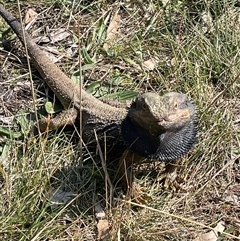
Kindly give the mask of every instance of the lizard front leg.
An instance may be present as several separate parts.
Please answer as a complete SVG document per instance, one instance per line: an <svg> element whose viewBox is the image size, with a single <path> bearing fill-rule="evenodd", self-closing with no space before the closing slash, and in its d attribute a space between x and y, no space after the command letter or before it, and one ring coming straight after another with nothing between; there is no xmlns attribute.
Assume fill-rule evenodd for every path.
<svg viewBox="0 0 240 241"><path fill-rule="evenodd" d="M73 108L69 108L71 109L64 110L56 116L57 117L51 118L43 117L39 122L39 127L42 132L49 130L55 130L59 128L67 125L71 125L74 123L78 116L78 112L77 109Z"/></svg>
<svg viewBox="0 0 240 241"><path fill-rule="evenodd" d="M135 153L128 149L123 154L120 160L119 165L119 172L122 183L123 189L126 193L126 195L127 199L131 199L136 202L139 203L146 204L146 200L150 198L149 197L135 181L134 178L133 164L138 164L142 162L143 157Z"/></svg>
<svg viewBox="0 0 240 241"><path fill-rule="evenodd" d="M126 150L122 155L119 162L119 175L122 181L123 190L125 191L130 190L128 189L132 187L133 179L133 173L132 166L134 162L135 164L135 157L140 160L139 161L143 158L142 157L134 153L130 150Z"/></svg>

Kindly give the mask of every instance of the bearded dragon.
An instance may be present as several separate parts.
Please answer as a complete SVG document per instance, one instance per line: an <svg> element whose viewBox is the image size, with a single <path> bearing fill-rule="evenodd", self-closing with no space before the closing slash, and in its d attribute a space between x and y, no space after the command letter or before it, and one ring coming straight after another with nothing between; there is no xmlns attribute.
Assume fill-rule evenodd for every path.
<svg viewBox="0 0 240 241"><path fill-rule="evenodd" d="M14 17L0 3L0 14L11 27L25 47L32 63L41 75L43 79L59 100L64 107L64 111L58 116L50 120L46 118L40 120L40 128L43 132L47 127L50 129L56 129L67 124L73 124L81 115L83 141L93 138L94 129L100 135L106 134L107 137L122 138L128 150L128 158L121 159L127 161L127 167L133 163L138 161L144 157L161 161L171 161L181 157L187 153L192 147L195 141L197 132L197 122L196 109L193 103L189 100L185 94L173 92L160 96L156 93L147 93L139 95L132 104L129 109L111 106L99 100L82 89L63 73L45 54L38 45L34 42L30 36L22 27L18 20ZM123 160L120 165L123 169Z"/></svg>

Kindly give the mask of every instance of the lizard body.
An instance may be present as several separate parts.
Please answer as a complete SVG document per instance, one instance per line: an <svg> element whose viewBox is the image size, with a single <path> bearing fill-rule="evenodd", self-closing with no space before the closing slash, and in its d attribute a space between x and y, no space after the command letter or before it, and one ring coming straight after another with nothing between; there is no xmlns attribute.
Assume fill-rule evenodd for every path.
<svg viewBox="0 0 240 241"><path fill-rule="evenodd" d="M197 122L195 106L189 101L186 95L173 92L160 96L158 94L150 93L139 95L130 107L129 111L125 108L117 108L102 102L86 92L82 89L63 73L53 62L49 60L41 49L32 39L28 33L23 32L21 24L0 4L0 14L10 26L22 42L26 47L32 62L45 81L60 101L65 110L60 115L60 117L49 120L44 119L40 121L40 129L45 130L48 124L50 129L55 129L66 124L71 124L79 117L81 111L83 131L83 139L86 140L93 136L94 129L101 135L105 132L110 136L123 138L124 141L129 150L138 154L141 156L155 159L165 161L173 160L183 156L190 150L195 141L197 130Z"/></svg>

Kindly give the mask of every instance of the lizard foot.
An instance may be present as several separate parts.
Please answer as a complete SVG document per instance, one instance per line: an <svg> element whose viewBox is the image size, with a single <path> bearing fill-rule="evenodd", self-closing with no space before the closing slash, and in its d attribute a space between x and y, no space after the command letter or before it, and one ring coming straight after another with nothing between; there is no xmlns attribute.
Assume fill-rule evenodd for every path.
<svg viewBox="0 0 240 241"><path fill-rule="evenodd" d="M166 165L166 167L165 171L161 173L159 177L157 179L158 182L163 182L163 185L164 189L170 189L174 192L180 191L187 192L187 187L185 187L186 179L178 175L176 170L178 166L177 163L171 164L173 163L170 163Z"/></svg>
<svg viewBox="0 0 240 241"><path fill-rule="evenodd" d="M134 181L132 184L131 188L128 189L126 195L126 199L139 204L146 204L153 199L151 197L149 194L147 194L146 190Z"/></svg>
<svg viewBox="0 0 240 241"><path fill-rule="evenodd" d="M53 118L48 117L44 117L39 120L39 127L42 133L48 130L55 130L59 128L59 127L63 127L67 125L72 125L75 121L77 117L77 110L73 108L71 108L66 110L65 110L60 113L59 113Z"/></svg>

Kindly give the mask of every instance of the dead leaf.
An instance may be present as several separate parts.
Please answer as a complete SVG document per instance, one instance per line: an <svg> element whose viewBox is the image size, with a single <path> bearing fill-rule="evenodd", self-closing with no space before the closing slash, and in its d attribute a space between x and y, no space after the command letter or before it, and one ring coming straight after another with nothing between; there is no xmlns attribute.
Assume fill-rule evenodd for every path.
<svg viewBox="0 0 240 241"><path fill-rule="evenodd" d="M0 120L1 124L9 125L13 125L12 124L15 117L13 116L11 116L7 117L9 116L3 117L5 116L0 116Z"/></svg>
<svg viewBox="0 0 240 241"><path fill-rule="evenodd" d="M40 48L44 49L43 50L51 53L57 55L61 55L60 51L58 50L57 46L45 46Z"/></svg>
<svg viewBox="0 0 240 241"><path fill-rule="evenodd" d="M176 58L175 57L171 59L170 62L171 66L175 66L176 64Z"/></svg>
<svg viewBox="0 0 240 241"><path fill-rule="evenodd" d="M225 191L224 196L224 200L227 202L232 204L233 205L239 206L240 204L240 185L238 184L234 185L229 186L227 190Z"/></svg>
<svg viewBox="0 0 240 241"><path fill-rule="evenodd" d="M40 36L34 39L35 42L38 43L43 43L45 44L50 42L53 43L61 41L65 39L69 36L70 36L70 34L66 29L62 28L59 29L55 31L51 32L49 36Z"/></svg>
<svg viewBox="0 0 240 241"><path fill-rule="evenodd" d="M151 71L155 69L156 63L153 59L149 59L141 63L140 64L140 65L135 64L135 68L139 70L143 70L142 69L146 70Z"/></svg>
<svg viewBox="0 0 240 241"><path fill-rule="evenodd" d="M229 203L231 203L235 205L239 205L240 201L239 197L237 195L231 194L233 195L229 195L225 197L225 201Z"/></svg>
<svg viewBox="0 0 240 241"><path fill-rule="evenodd" d="M121 21L121 16L116 12L112 18L111 17L110 23L107 29L106 43L104 43L104 49L108 50L111 46L113 42L117 39L120 33L119 34L119 29Z"/></svg>
<svg viewBox="0 0 240 241"><path fill-rule="evenodd" d="M63 28L61 28L57 30L56 31L51 33L50 35L51 43L53 43L66 39L69 35L70 37L70 33L65 29Z"/></svg>
<svg viewBox="0 0 240 241"><path fill-rule="evenodd" d="M109 231L109 223L106 217L106 215L101 206L98 202L94 207L95 211L95 216L98 222L97 224L98 236L98 240L108 240L110 236Z"/></svg>
<svg viewBox="0 0 240 241"><path fill-rule="evenodd" d="M109 238L109 225L108 220L104 219L106 220L99 220L98 224L97 225L98 235L98 239L101 240L108 240Z"/></svg>
<svg viewBox="0 0 240 241"><path fill-rule="evenodd" d="M33 9L29 9L25 15L24 21L26 25L27 24L34 20L37 16L38 15L37 12L36 13Z"/></svg>
<svg viewBox="0 0 240 241"><path fill-rule="evenodd" d="M151 59L150 59L148 60L147 60L142 63L142 67L147 70L154 70L155 66L155 62Z"/></svg>
<svg viewBox="0 0 240 241"><path fill-rule="evenodd" d="M225 227L225 223L222 221L220 221L214 229L214 230L211 231L200 235L195 239L192 241L217 241L218 236L219 236L218 232L220 232L220 233L224 231Z"/></svg>
<svg viewBox="0 0 240 241"><path fill-rule="evenodd" d="M39 43L44 43L42 44L49 43L50 42L50 38L47 36L41 36L34 38L34 42Z"/></svg>

